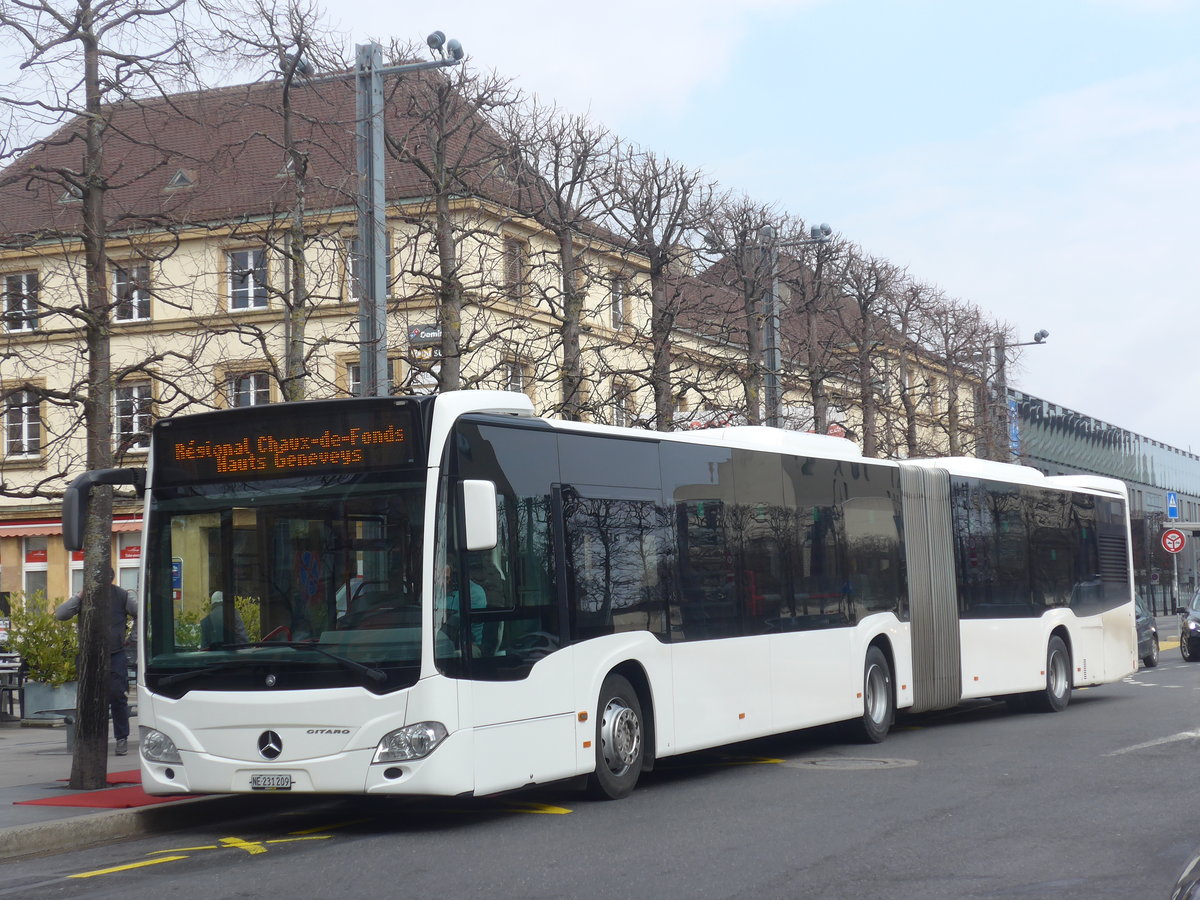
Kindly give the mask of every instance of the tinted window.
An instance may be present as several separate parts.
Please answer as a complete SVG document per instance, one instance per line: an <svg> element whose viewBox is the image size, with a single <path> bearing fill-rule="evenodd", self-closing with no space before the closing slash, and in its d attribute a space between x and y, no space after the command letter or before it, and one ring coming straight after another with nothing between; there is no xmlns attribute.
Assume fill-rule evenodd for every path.
<svg viewBox="0 0 1200 900"><path fill-rule="evenodd" d="M615 489L567 486L563 490L563 509L569 580L571 586L572 636L579 640L624 631L647 630L663 639L667 634L667 599L672 576L671 517L656 496L619 498L605 495Z"/></svg>
<svg viewBox="0 0 1200 900"><path fill-rule="evenodd" d="M558 439L560 451L561 479L565 484L580 484L650 489L655 491L659 489L659 457L658 442L650 440L635 440L574 434L561 434Z"/></svg>
<svg viewBox="0 0 1200 900"><path fill-rule="evenodd" d="M692 640L735 636L742 633L735 589L730 532L740 517L735 509L733 451L726 448L663 443L661 449L663 499L673 514L677 555L678 594L671 610L672 639Z"/></svg>
<svg viewBox="0 0 1200 900"><path fill-rule="evenodd" d="M484 679L514 679L524 677L534 662L562 646L561 621L556 576L552 486L559 479L556 434L546 429L494 426L463 420L456 428L452 467L457 478L491 480L497 488L498 543L495 549L460 553L457 542L457 480L447 478L443 490L450 527L444 530L435 564L444 575L435 592L435 652L440 668L449 674ZM458 599L468 596L469 604Z"/></svg>
<svg viewBox="0 0 1200 900"><path fill-rule="evenodd" d="M953 479L951 494L960 614L968 618L1040 616L1048 608L1071 606L1079 615L1091 615L1128 601L1128 570L1122 504L1089 495L968 479Z"/></svg>

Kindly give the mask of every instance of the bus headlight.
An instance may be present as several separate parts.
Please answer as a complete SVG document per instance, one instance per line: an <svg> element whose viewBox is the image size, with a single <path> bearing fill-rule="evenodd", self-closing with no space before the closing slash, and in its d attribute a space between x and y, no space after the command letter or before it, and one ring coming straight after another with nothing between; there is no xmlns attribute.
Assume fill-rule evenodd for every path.
<svg viewBox="0 0 1200 900"><path fill-rule="evenodd" d="M172 740L165 734L155 729L144 726L139 726L140 739L139 743L141 755L148 761L172 764L181 764L181 758L177 749Z"/></svg>
<svg viewBox="0 0 1200 900"><path fill-rule="evenodd" d="M449 735L446 729L440 722L421 722L398 729L388 733L379 741L372 763L389 763L420 759L431 753Z"/></svg>

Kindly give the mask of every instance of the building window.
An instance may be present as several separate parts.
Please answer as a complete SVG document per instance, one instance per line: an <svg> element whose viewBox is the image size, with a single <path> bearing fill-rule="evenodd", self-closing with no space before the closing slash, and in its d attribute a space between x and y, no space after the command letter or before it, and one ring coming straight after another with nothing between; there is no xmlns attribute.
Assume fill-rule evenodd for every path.
<svg viewBox="0 0 1200 900"><path fill-rule="evenodd" d="M48 553L48 538L44 536L28 536L23 539L23 587L26 597L30 597L36 592L41 592L44 596L47 591Z"/></svg>
<svg viewBox="0 0 1200 900"><path fill-rule="evenodd" d="M141 531L135 532L119 532L116 536L117 540L118 566L118 585L130 592L136 597L140 589L139 568L141 557Z"/></svg>
<svg viewBox="0 0 1200 900"><path fill-rule="evenodd" d="M231 375L229 389L230 405L234 407L245 407L263 405L270 403L270 394L269 377L267 373L259 372Z"/></svg>
<svg viewBox="0 0 1200 900"><path fill-rule="evenodd" d="M6 275L4 283L4 312L6 329L10 332L24 332L36 330L38 322L37 306L38 290L38 276L35 272Z"/></svg>
<svg viewBox="0 0 1200 900"><path fill-rule="evenodd" d="M524 393L529 388L530 382L528 369L525 364L519 361L511 360L505 363L505 378L506 390Z"/></svg>
<svg viewBox="0 0 1200 900"><path fill-rule="evenodd" d="M6 410L6 452L8 456L34 456L41 452L41 430L40 401L35 393L28 391L21 391L10 396Z"/></svg>
<svg viewBox="0 0 1200 900"><path fill-rule="evenodd" d="M69 573L70 595L81 594L83 589L84 561L84 551L71 551L69 562Z"/></svg>
<svg viewBox="0 0 1200 900"><path fill-rule="evenodd" d="M151 423L152 407L151 386L149 382L118 385L114 391L114 427L116 447L118 453L128 450L147 450L149 446L149 435Z"/></svg>
<svg viewBox="0 0 1200 900"><path fill-rule="evenodd" d="M525 296L525 288L528 275L528 243L514 237L504 237L503 283L504 293L509 299L517 300Z"/></svg>
<svg viewBox="0 0 1200 900"><path fill-rule="evenodd" d="M626 276L616 273L611 273L609 280L609 300L608 304L610 324L613 329L618 330L625 326L627 321L626 306L626 301L628 293Z"/></svg>
<svg viewBox="0 0 1200 900"><path fill-rule="evenodd" d="M113 269L112 281L115 304L115 320L120 321L131 321L148 320L150 316L150 266L142 264L126 268L118 266Z"/></svg>
<svg viewBox="0 0 1200 900"><path fill-rule="evenodd" d="M347 367L347 386L350 396L359 396L361 387L361 363L350 363ZM398 367L396 359L388 358L387 363L387 376L389 388L389 393L394 394L398 393L398 386L396 378L396 372Z"/></svg>
<svg viewBox="0 0 1200 900"><path fill-rule="evenodd" d="M632 392L628 385L620 382L614 382L613 391L613 424L620 427L629 427L632 422Z"/></svg>
<svg viewBox="0 0 1200 900"><path fill-rule="evenodd" d="M227 252L227 262L229 277L229 286L230 308L236 310L266 308L268 299L266 275L266 250L260 248Z"/></svg>

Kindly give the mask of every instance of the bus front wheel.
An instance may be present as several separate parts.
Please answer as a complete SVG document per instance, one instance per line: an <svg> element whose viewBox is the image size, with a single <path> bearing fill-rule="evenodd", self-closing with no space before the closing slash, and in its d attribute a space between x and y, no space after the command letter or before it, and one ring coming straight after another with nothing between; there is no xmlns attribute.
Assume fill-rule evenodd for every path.
<svg viewBox="0 0 1200 900"><path fill-rule="evenodd" d="M1045 712L1060 712L1066 709L1070 701L1072 686L1070 655L1063 640L1057 636L1052 636L1047 644L1046 685L1042 691L1035 694L1033 698L1038 708Z"/></svg>
<svg viewBox="0 0 1200 900"><path fill-rule="evenodd" d="M892 688L892 676L886 656L879 647L873 645L868 650L864 661L863 716L854 723L857 736L864 742L879 743L886 738L894 717L894 702Z"/></svg>
<svg viewBox="0 0 1200 900"><path fill-rule="evenodd" d="M608 676L603 683L598 701L595 740L596 769L589 779L588 790L593 797L607 800L620 799L629 795L635 787L642 768L645 748L644 720L637 694L628 680L621 676L613 674Z"/></svg>

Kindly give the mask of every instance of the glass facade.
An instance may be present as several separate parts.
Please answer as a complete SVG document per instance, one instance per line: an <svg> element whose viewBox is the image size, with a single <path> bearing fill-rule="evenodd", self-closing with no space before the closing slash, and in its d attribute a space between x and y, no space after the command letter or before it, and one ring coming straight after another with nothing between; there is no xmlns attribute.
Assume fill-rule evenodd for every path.
<svg viewBox="0 0 1200 900"><path fill-rule="evenodd" d="M1164 527L1172 523L1168 515L1168 493L1175 493L1179 522L1200 522L1200 455L1176 448L1020 391L1009 390L1010 408L1015 408L1013 443L1021 462L1049 475L1096 474L1123 480L1129 491L1135 585L1141 597L1157 616L1172 612L1177 604L1171 589L1177 573L1180 595L1187 596L1196 586L1200 536L1192 537L1175 559L1160 546L1159 538Z"/></svg>

